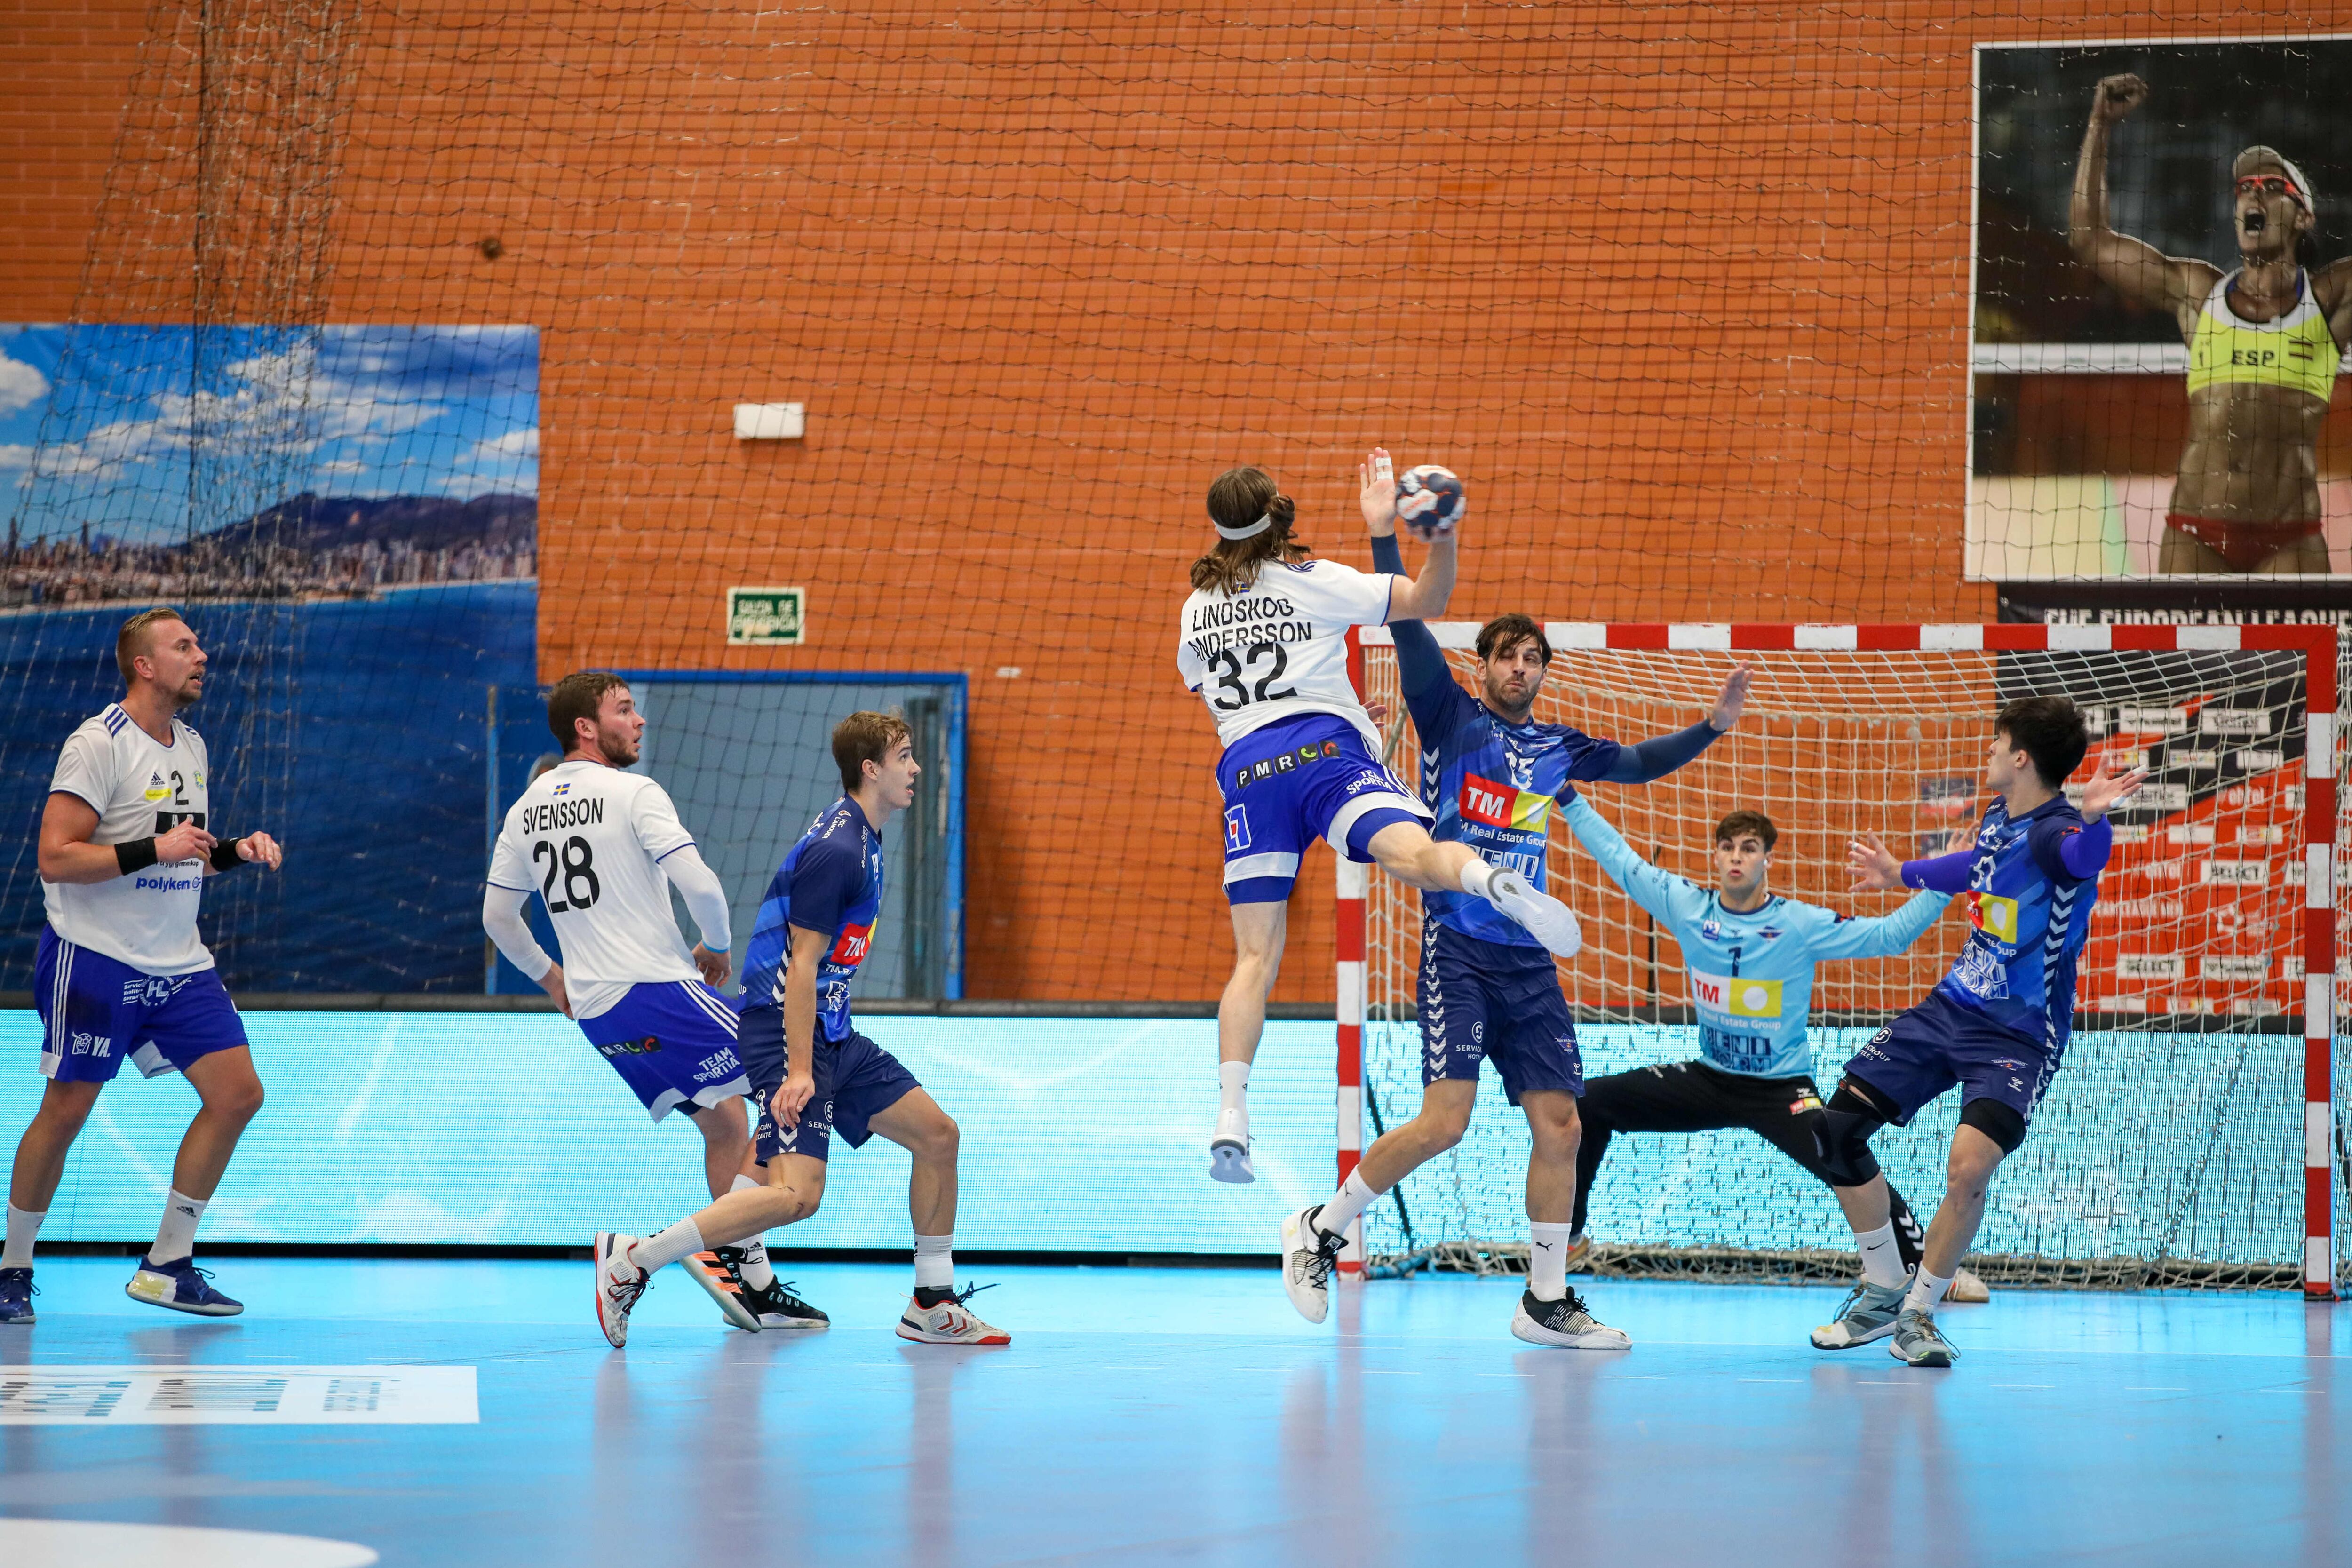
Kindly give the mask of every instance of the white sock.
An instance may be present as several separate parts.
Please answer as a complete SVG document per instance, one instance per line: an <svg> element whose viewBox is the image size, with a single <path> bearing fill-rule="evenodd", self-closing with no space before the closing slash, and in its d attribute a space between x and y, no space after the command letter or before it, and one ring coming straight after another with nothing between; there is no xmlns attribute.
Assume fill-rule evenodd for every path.
<svg viewBox="0 0 2352 1568"><path fill-rule="evenodd" d="M1219 1068L1221 1116L1226 1112L1238 1113L1246 1121L1246 1091L1251 1064L1244 1061L1220 1061Z"/></svg>
<svg viewBox="0 0 2352 1568"><path fill-rule="evenodd" d="M951 1289L953 1282L952 1233L947 1235L932 1236L917 1235L914 1239L915 1286L919 1289Z"/></svg>
<svg viewBox="0 0 2352 1568"><path fill-rule="evenodd" d="M1312 1224L1328 1234L1342 1234L1380 1195L1366 1183L1360 1167L1350 1173L1336 1194L1323 1205Z"/></svg>
<svg viewBox="0 0 2352 1568"><path fill-rule="evenodd" d="M1951 1283L1950 1277L1937 1277L1928 1272L1923 1261L1917 1270L1903 1304L1903 1310L1933 1312L1941 1302Z"/></svg>
<svg viewBox="0 0 2352 1568"><path fill-rule="evenodd" d="M174 1189L168 1192L166 1205L153 1246L148 1255L150 1260L158 1263L170 1263L191 1256L195 1230L209 1200L194 1200Z"/></svg>
<svg viewBox="0 0 2352 1568"><path fill-rule="evenodd" d="M1475 858L1464 866L1459 875L1459 884L1464 891L1476 897L1488 898L1496 868L1480 858Z"/></svg>
<svg viewBox="0 0 2352 1568"><path fill-rule="evenodd" d="M764 1291L774 1282L775 1277L766 1254L763 1238L754 1237L739 1245L743 1256L740 1270L744 1282L755 1290ZM740 1173L734 1178L730 1191L757 1190L763 1184Z"/></svg>
<svg viewBox="0 0 2352 1568"><path fill-rule="evenodd" d="M1544 1224L1530 1221L1529 1229L1531 1238L1529 1291L1540 1301L1559 1300L1566 1295L1566 1266L1574 1231L1571 1224Z"/></svg>
<svg viewBox="0 0 2352 1568"><path fill-rule="evenodd" d="M626 1260L649 1275L688 1256L706 1250L704 1240L693 1219L689 1216L650 1237L639 1239L631 1248Z"/></svg>
<svg viewBox="0 0 2352 1568"><path fill-rule="evenodd" d="M6 1206L5 1251L0 1251L0 1268L32 1268L36 1236L47 1212L20 1210L12 1204Z"/></svg>
<svg viewBox="0 0 2352 1568"><path fill-rule="evenodd" d="M1860 1249L1864 1279L1873 1286L1888 1289L1905 1286L1909 1276L1901 1260L1895 1226L1891 1219L1874 1231L1855 1233L1855 1240Z"/></svg>

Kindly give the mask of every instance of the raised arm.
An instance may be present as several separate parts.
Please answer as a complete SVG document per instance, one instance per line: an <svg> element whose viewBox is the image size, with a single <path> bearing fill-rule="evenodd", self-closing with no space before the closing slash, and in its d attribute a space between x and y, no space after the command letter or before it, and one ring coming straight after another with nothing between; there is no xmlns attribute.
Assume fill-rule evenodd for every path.
<svg viewBox="0 0 2352 1568"><path fill-rule="evenodd" d="M1891 956L1906 951L1945 910L1952 896L1945 892L1922 890L1892 913L1876 917L1840 919L1824 910L1817 911L1825 923L1813 936L1814 957L1823 960Z"/></svg>
<svg viewBox="0 0 2352 1568"><path fill-rule="evenodd" d="M1391 596L1387 624L1437 618L1445 610L1457 576L1456 533L1450 532L1432 542L1420 577L1398 582ZM1374 542L1385 537L1393 542L1396 519L1396 490L1392 462L1385 448L1375 448L1360 467L1360 506ZM1399 554L1396 574L1402 579L1402 558Z"/></svg>
<svg viewBox="0 0 2352 1568"><path fill-rule="evenodd" d="M1400 688L1424 749L1439 746L1462 720L1461 710L1471 705L1471 700L1453 676L1441 647L1423 621L1409 620L1390 622L1397 659ZM1376 529L1371 540L1375 572L1396 576L1403 575L1402 552L1391 523L1385 533Z"/></svg>
<svg viewBox="0 0 2352 1568"><path fill-rule="evenodd" d="M1705 897L1686 881L1659 868L1634 851L1619 832L1582 795L1572 795L1561 808L1562 818L1582 847L1636 905L1674 928L1695 920Z"/></svg>
<svg viewBox="0 0 2352 1568"><path fill-rule="evenodd" d="M2172 310L2185 336L2193 331L2196 313L2221 274L2202 259L2168 258L2147 242L2116 232L2108 223L2106 165L2112 129L2148 97L2148 84L2133 74L2105 77L2098 84L2082 146L2070 200L2069 241L2074 256L2126 299L2140 305Z"/></svg>
<svg viewBox="0 0 2352 1568"><path fill-rule="evenodd" d="M2352 257L2344 257L2314 271L2310 277L2315 301L2326 315L2333 338L2339 347L2352 345Z"/></svg>
<svg viewBox="0 0 2352 1568"><path fill-rule="evenodd" d="M1737 724L1743 713L1752 678L1752 669L1744 664L1735 667L1708 717L1682 731L1621 748L1603 779L1616 783L1646 783L1660 778L1687 763Z"/></svg>

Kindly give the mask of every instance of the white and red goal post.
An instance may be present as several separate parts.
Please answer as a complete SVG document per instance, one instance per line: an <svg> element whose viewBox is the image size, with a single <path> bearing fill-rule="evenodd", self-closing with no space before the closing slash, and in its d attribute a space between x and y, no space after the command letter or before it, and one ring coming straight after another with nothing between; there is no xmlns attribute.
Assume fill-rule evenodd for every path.
<svg viewBox="0 0 2352 1568"><path fill-rule="evenodd" d="M2159 736L2157 754L2221 769L2200 784L2174 787L2180 800L2253 795L2273 813L2258 821L2247 809L2218 830L2258 846L2270 863L2226 858L2213 848L2217 828L2194 810L2158 829L2134 830L2142 856L2163 853L2163 844L2206 847L2196 880L2226 885L2177 890L2169 900L2158 897L2119 901L2108 916L2106 945L2085 954L2084 974L2095 973L2077 1008L2137 1006L2150 1016L2126 1028L2158 1028L2156 1015L2200 1010L2193 1027L2255 1028L2265 1015L2300 1012L2302 1041L2302 1282L2315 1300L2336 1294L2334 1117L2339 734L2338 635L2333 626L1550 624L1545 626L1557 655L1547 699L1559 705L1538 717L1630 741L1667 726L1646 728L1637 716L1643 700L1663 713L1679 705L1685 715L1703 700L1701 690L1743 655L1759 668L1759 700L1750 703L1763 734L1749 744L1749 760L1724 763L1711 791L1702 782L1677 785L1694 795L1676 818L1655 816L1643 825L1670 855L1677 839L1695 837L1706 813L1745 803L1761 789L1794 816L1825 816L1803 792L1827 787L1856 788L1851 777L1827 785L1805 771L1822 756L1886 759L1895 752L1843 738L1832 720L1874 724L1891 734L1911 716L1925 711L1956 736L1973 735L1969 762L1951 744L1930 758L1918 751L1922 720L1907 720L1910 752L1888 768L1941 769L1957 803L1925 800L1936 784L1908 777L1888 786L1885 798L1956 815L1968 800L1960 773L1980 756L1996 691L2013 688L1985 670L2051 666L2033 656L2059 656L2077 690L2104 678L2120 684L2095 729L2095 752L2132 745L2134 725L2188 727L2189 738ZM1412 961L1405 948L1418 938L1403 900L1418 900L1409 890L1383 886L1367 868L1338 860L1337 1011L1337 1173L1342 1181L1356 1167L1364 1143L1367 1009L1380 1020L1410 1019ZM1614 890L1577 887L1591 952L1563 970L1580 1020L1664 1019L1656 1005L1679 995L1680 977L1671 963L1660 965L1656 935L1647 937L1647 1011L1643 1006L1643 953L1629 951L1642 943L1621 917L1613 928L1605 906L1596 904ZM1369 1247L1392 1257L1397 1247L1475 1237L1510 1226L1511 1194L1459 1165L1439 1183L1414 1189L1413 1206L1394 1205L1406 1226L1405 1242ZM2264 655L2260 672L2294 668L2303 753L2229 748L2231 738L2264 732L2261 696L2200 695L2182 680L2219 679L2200 673L2201 656ZM2269 931L2272 962L2244 955L2189 960L2204 895L2244 892L2231 882L2268 883L2260 892L2277 903L2270 914L2231 915L2232 931ZM1921 977L1949 959L1949 951L1913 954L1913 963L1874 984L1832 979L1827 970L1816 1002L1818 1018L1824 1000L1852 1022L1884 1016L1924 994ZM1387 627L1363 628L1351 641L1351 673L1360 692L1399 708ZM2145 923L2125 906L2163 908L2173 921L2144 945L2175 950L2150 955L2119 954L2116 926ZM2168 1200L2171 1212L2147 1250L2174 1249L2185 1231L2213 1220L2197 1215L2198 1193ZM1430 628L1461 670L1477 631L1476 623L1433 623ZM2284 777L2300 763L2301 783L2224 791L2219 782L2268 761L2273 777ZM1417 771L1402 763L1418 752L1408 721L1392 711L1389 759L1402 778ZM1811 862L1826 862L1831 846L1873 819L1845 816L1804 849ZM1455 1196L1486 1182L1496 1195L1492 1213L1482 1219ZM1343 1271L1360 1273L1368 1256L1364 1231L1353 1231L1342 1259ZM1626 787L1622 807L1628 814L1664 809L1648 805L1637 792L1666 790L1669 783ZM2040 1179L2062 1187L2082 1174L2081 1167L2054 1164ZM2148 1137L2163 1137L2165 1108L2158 1103L2145 1121ZM2160 1100L2168 1089L2161 1071L2147 1074L2147 1099ZM1391 1089L1401 1098L1409 1083L1401 1044ZM2117 992L2171 985L2174 994L2121 997ZM1790 889L1797 897L1822 897L1826 885ZM2200 731L2221 735L2219 752L2197 738ZM1583 884L1600 879L1588 862L1575 874ZM2140 866L2139 875L2166 875L2165 862ZM1804 761L1805 733L1823 751ZM1552 855L1564 858L1564 835L1553 834ZM1394 1104L1387 1112L1391 1124L1412 1112ZM2134 655L2190 656L2135 662ZM1498 1145L1489 1163L1500 1163L1510 1152ZM2189 868L2174 864L2168 874L2178 882ZM2137 1279L2171 1278L2151 1267ZM1881 819L1895 822L1900 811L1882 809ZM2204 1178L2208 1162L2198 1162L2194 1178ZM1831 716L1795 713L1808 705ZM2289 705L2273 699L2273 710L2284 714ZM1467 1147L1453 1158L1479 1159ZM1444 1211L1465 1208L1457 1223ZM2206 1208L2226 1205L2206 1194ZM1558 879L1570 863L1553 861Z"/></svg>

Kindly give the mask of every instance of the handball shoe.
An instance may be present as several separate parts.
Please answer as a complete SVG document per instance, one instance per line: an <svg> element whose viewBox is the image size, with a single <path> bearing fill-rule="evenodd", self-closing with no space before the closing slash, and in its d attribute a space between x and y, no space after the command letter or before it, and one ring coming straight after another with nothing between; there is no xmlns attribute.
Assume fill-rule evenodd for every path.
<svg viewBox="0 0 2352 1568"><path fill-rule="evenodd" d="M1833 1322L1811 1330L1811 1342L1817 1350L1843 1350L1870 1342L1894 1333L1909 1285L1876 1286L1865 1280L1855 1285L1840 1305Z"/></svg>
<svg viewBox="0 0 2352 1568"><path fill-rule="evenodd" d="M1591 1316L1585 1301L1571 1289L1559 1300L1539 1300L1531 1291L1524 1292L1513 1319L1512 1332L1519 1340L1535 1344L1582 1350L1621 1350L1630 1348L1630 1336L1622 1331L1601 1324Z"/></svg>
<svg viewBox="0 0 2352 1568"><path fill-rule="evenodd" d="M221 1317L241 1314L245 1306L211 1287L209 1271L194 1266L192 1258L184 1258L166 1264L144 1258L125 1287L125 1293L135 1300L190 1314Z"/></svg>
<svg viewBox="0 0 2352 1568"><path fill-rule="evenodd" d="M1960 1352L1941 1335L1931 1313L1909 1309L1899 1314L1888 1353L1913 1367L1948 1368L1960 1357Z"/></svg>
<svg viewBox="0 0 2352 1568"><path fill-rule="evenodd" d="M1572 1237L1564 1266L1568 1273L1584 1273L1590 1271L1593 1259L1593 1243L1588 1235Z"/></svg>
<svg viewBox="0 0 2352 1568"><path fill-rule="evenodd" d="M1213 1180L1228 1184L1245 1184L1255 1182L1246 1118L1240 1110L1226 1110L1220 1113L1210 1148L1210 1174Z"/></svg>
<svg viewBox="0 0 2352 1568"><path fill-rule="evenodd" d="M917 1288L896 1329L899 1338L921 1343L982 1345L1004 1345L1010 1342L1010 1334L982 1321L966 1310L965 1303L981 1289L991 1287L972 1286L959 1294L947 1289Z"/></svg>
<svg viewBox="0 0 2352 1568"><path fill-rule="evenodd" d="M14 1323L30 1324L37 1320L31 1299L37 1289L33 1283L33 1270L29 1268L0 1268L0 1324Z"/></svg>
<svg viewBox="0 0 2352 1568"><path fill-rule="evenodd" d="M1535 936L1542 945L1558 958L1572 957L1581 947L1580 927L1575 913L1559 899L1535 889L1519 872L1497 868L1492 875L1487 899L1496 909Z"/></svg>
<svg viewBox="0 0 2352 1568"><path fill-rule="evenodd" d="M593 1238L592 1256L595 1269L596 1309L599 1324L609 1343L616 1349L625 1346L630 1313L650 1282L650 1274L627 1261L629 1250L640 1238L630 1235L598 1232Z"/></svg>
<svg viewBox="0 0 2352 1568"><path fill-rule="evenodd" d="M747 1288L740 1273L743 1251L728 1246L690 1255L682 1261L688 1275L713 1300L729 1324L755 1333L763 1327L758 1316L744 1301Z"/></svg>
<svg viewBox="0 0 2352 1568"><path fill-rule="evenodd" d="M762 1330L818 1331L829 1329L829 1318L824 1311L796 1296L792 1284L772 1279L764 1289L743 1289L742 1301L757 1315Z"/></svg>
<svg viewBox="0 0 2352 1568"><path fill-rule="evenodd" d="M1956 1271L1946 1297L1948 1301L1968 1304L1988 1303L1990 1298L1990 1290L1984 1280L1964 1267Z"/></svg>
<svg viewBox="0 0 2352 1568"><path fill-rule="evenodd" d="M1319 1229L1314 1223L1321 1205L1316 1205L1287 1215L1281 1228L1281 1246L1285 1289L1292 1305L1310 1322L1321 1323L1328 1312L1328 1279L1345 1244L1343 1236Z"/></svg>

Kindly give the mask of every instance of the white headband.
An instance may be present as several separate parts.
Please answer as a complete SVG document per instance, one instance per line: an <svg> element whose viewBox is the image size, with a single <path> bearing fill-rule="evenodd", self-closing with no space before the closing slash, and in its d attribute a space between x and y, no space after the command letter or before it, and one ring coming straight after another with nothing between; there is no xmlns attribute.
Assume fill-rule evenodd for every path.
<svg viewBox="0 0 2352 1568"><path fill-rule="evenodd" d="M1251 524L1239 528L1229 528L1220 522L1214 524L1219 534L1226 540L1241 540L1254 537L1266 531L1271 525L1270 510Z"/></svg>

